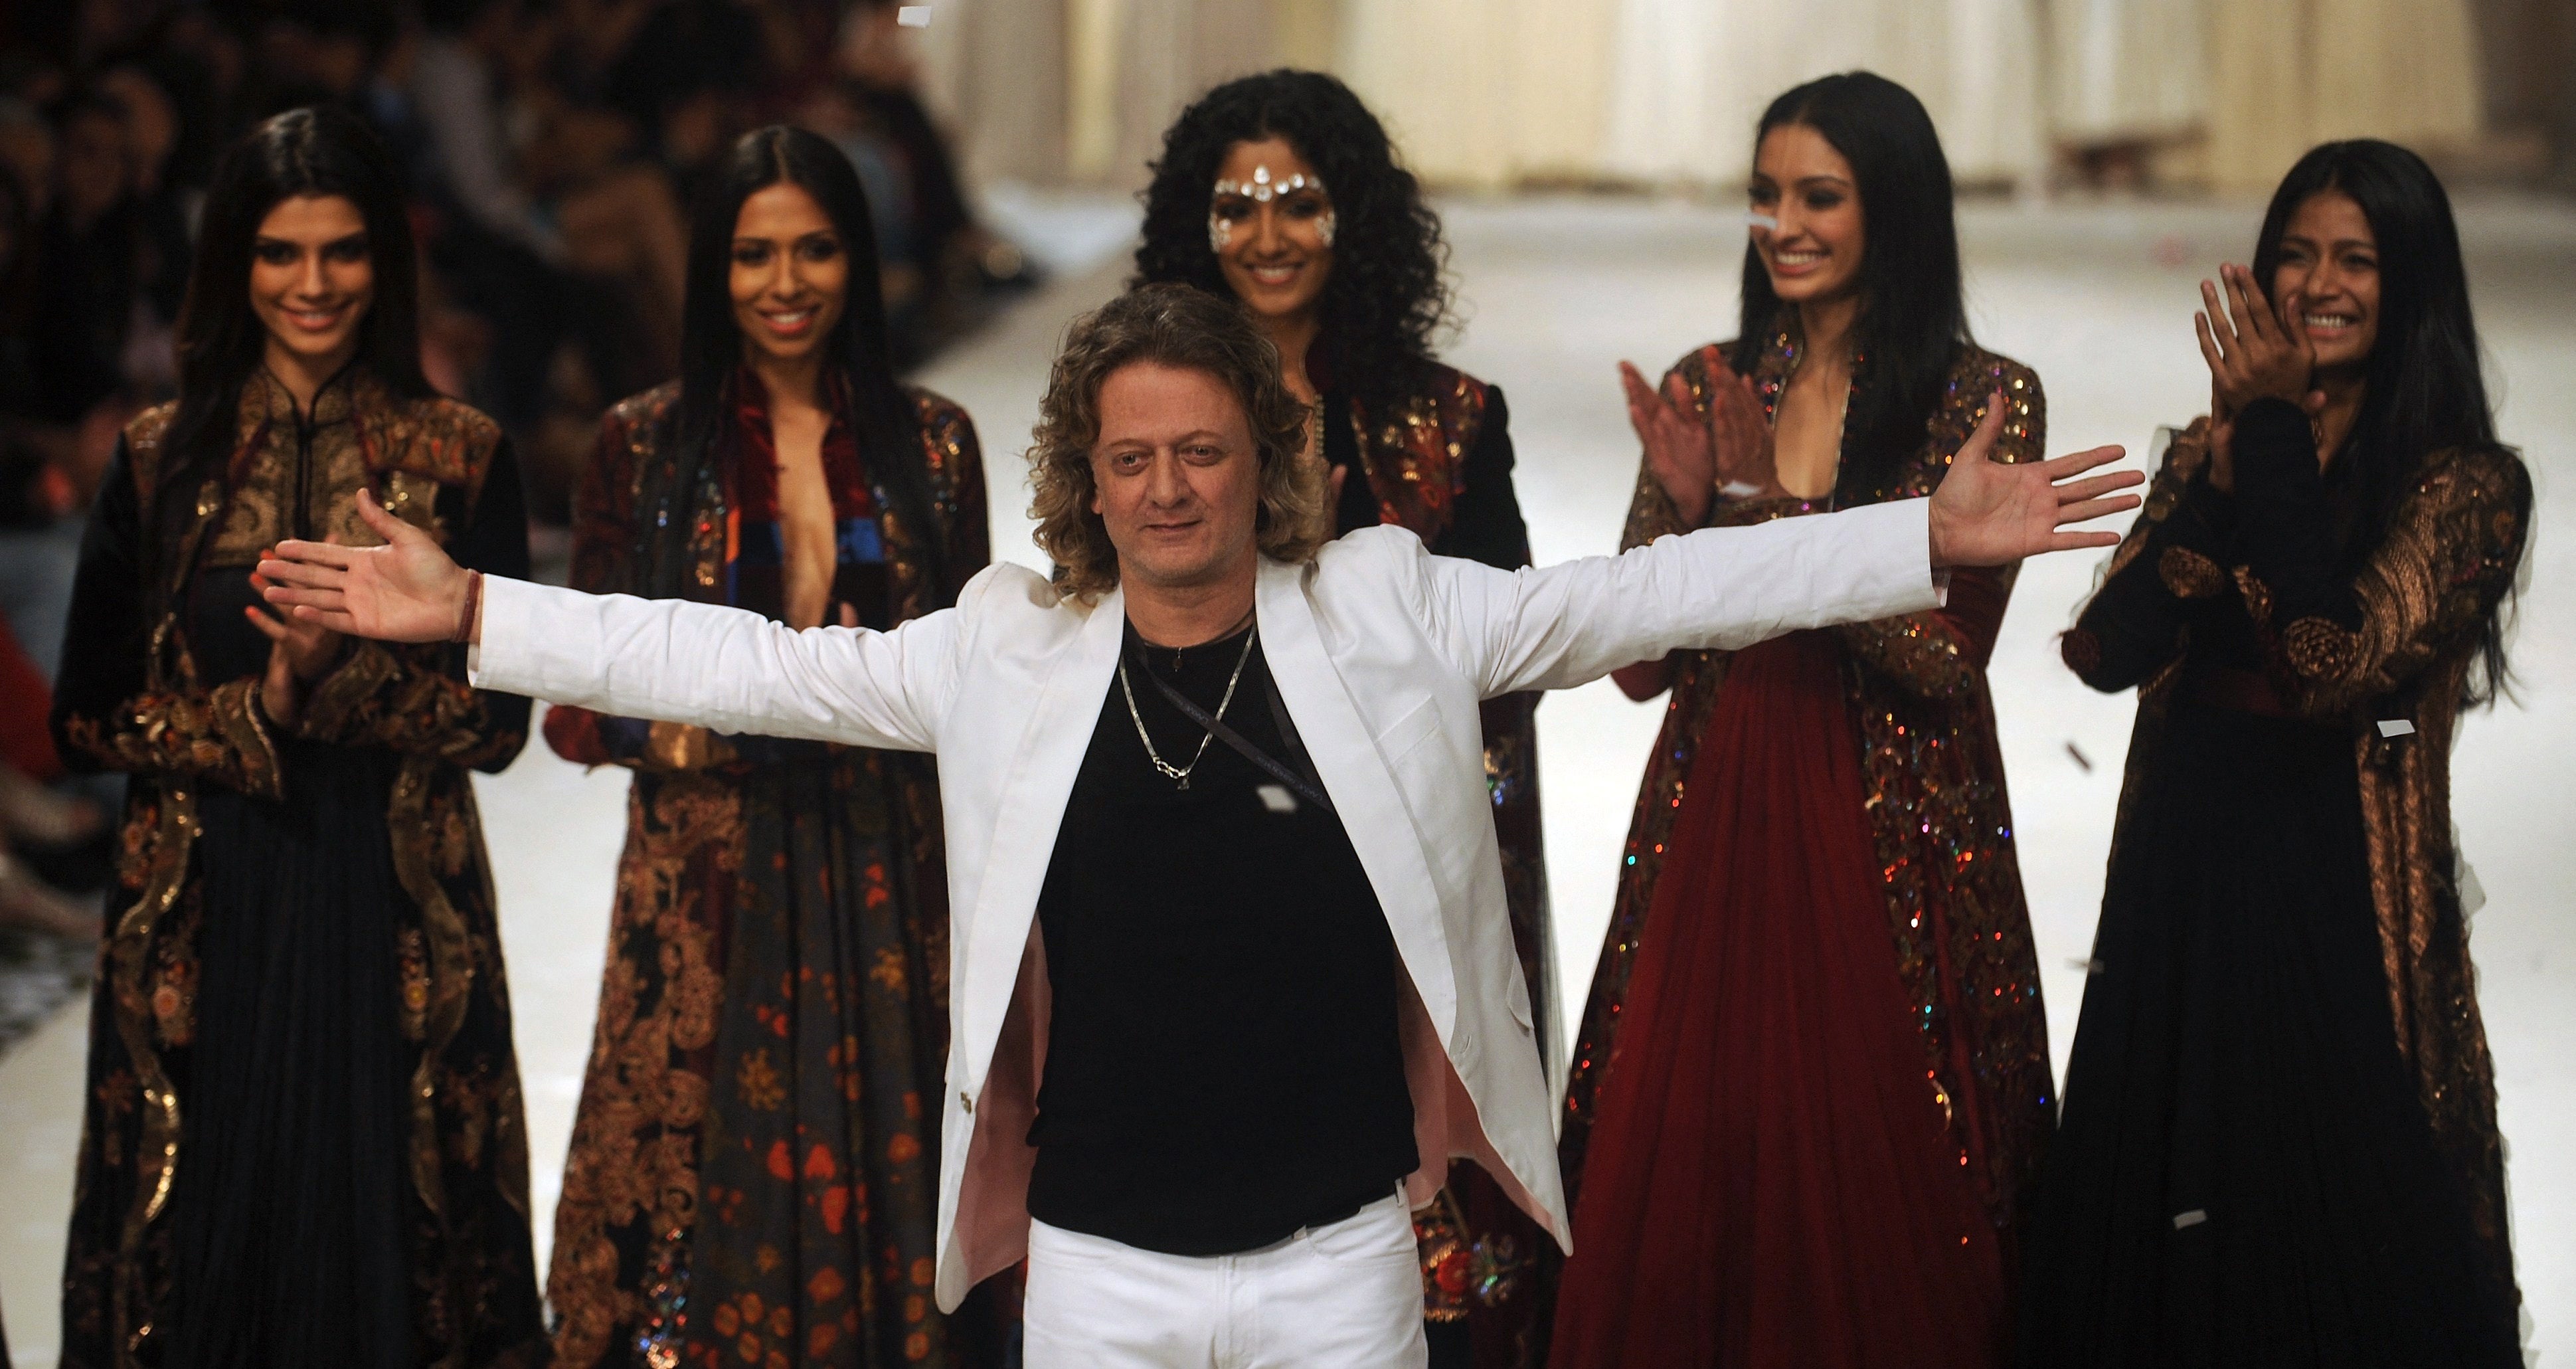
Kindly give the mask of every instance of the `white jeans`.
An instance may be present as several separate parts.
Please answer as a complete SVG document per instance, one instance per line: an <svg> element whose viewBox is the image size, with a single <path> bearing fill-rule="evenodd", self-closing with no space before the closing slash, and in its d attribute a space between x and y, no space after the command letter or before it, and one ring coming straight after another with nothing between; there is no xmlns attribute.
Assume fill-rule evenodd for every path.
<svg viewBox="0 0 2576 1369"><path fill-rule="evenodd" d="M1409 1209L1399 1192L1338 1223L1302 1230L1274 1246L1230 1256L1194 1257L1161 1254L1033 1221L1029 1242L1024 1341L1026 1369L1229 1369L1416 1369L1427 1364L1421 1277Z"/></svg>

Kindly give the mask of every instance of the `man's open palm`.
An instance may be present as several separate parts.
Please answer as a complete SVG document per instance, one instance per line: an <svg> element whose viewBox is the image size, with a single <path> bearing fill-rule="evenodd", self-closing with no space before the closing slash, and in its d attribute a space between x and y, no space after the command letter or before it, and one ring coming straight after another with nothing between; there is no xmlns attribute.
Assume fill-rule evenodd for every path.
<svg viewBox="0 0 2576 1369"><path fill-rule="evenodd" d="M2116 545L2120 535L2109 531L2069 531L2066 526L2138 507L2139 497L2112 492L2143 483L2138 471L2109 472L2078 479L2083 473L2122 458L2125 449L2114 444L2035 463L2003 464L1990 459L2006 407L2000 393L1991 396L1985 418L1954 458L1930 505L1931 556L1934 567L2006 565L2039 553Z"/></svg>
<svg viewBox="0 0 2576 1369"><path fill-rule="evenodd" d="M260 573L272 583L262 591L267 600L301 621L318 623L336 632L398 642L444 642L457 632L465 598L466 574L427 533L388 513L363 489L356 495L361 519L387 544L367 549L296 540L281 543Z"/></svg>

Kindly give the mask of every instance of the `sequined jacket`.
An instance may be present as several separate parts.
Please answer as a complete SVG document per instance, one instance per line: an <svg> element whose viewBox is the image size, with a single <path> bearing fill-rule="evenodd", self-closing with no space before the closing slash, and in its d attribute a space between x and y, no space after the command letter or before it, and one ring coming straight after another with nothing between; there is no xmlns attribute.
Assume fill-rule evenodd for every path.
<svg viewBox="0 0 2576 1369"><path fill-rule="evenodd" d="M65 1365L157 1364L156 1319L168 1292L170 1235L163 1211L186 1144L185 1083L194 1029L200 874L195 858L197 795L209 784L270 798L291 784L256 678L202 680L183 625L187 586L198 568L243 567L292 530L288 509L302 499L338 540L362 546L379 542L355 516L354 491L364 486L392 513L428 531L465 563L504 576L527 573L525 521L517 471L498 428L480 413L444 399L403 399L354 369L322 389L313 402L311 448L298 459L299 426L288 393L262 370L243 387L229 462L192 462L165 447L176 406L156 406L129 423L85 538L53 724L67 762L129 773L110 929L94 994L89 1086L65 1279ZM481 1365L530 1361L542 1354L529 1240L526 1136L492 888L467 771L502 769L524 745L528 700L469 688L460 647L349 641L334 669L311 685L296 734L313 740L390 749L402 757L385 820L402 890L399 1024L413 1055L408 1169L414 1201L405 1215L415 1279L415 1334L435 1365Z"/></svg>
<svg viewBox="0 0 2576 1369"><path fill-rule="evenodd" d="M725 982L725 916L739 901L749 823L741 782L761 744L696 726L615 718L557 705L545 715L546 739L566 759L635 770L597 1025L558 1206L548 1296L560 1320L554 1346L560 1364L676 1360L680 1320L688 1311L685 1251L701 1205L701 1153ZM576 494L572 586L589 592L659 595L677 579L687 599L726 601L729 483L720 469L690 469L671 434L679 387L674 382L625 400L603 417L597 450ZM966 411L927 391L910 391L946 560L938 567L951 593L985 565L989 538L980 447ZM886 753L886 769L911 816L900 827L928 835L910 851L910 889L945 890L935 779L926 761ZM926 613L930 540L881 513L897 623ZM946 1025L949 928L943 903L909 909L933 1027ZM671 517L686 522L677 566L663 566L652 526ZM919 1165L936 1154L937 1134L924 1131ZM870 1087L921 1088L921 1081L871 1080ZM892 507L880 488L876 508Z"/></svg>
<svg viewBox="0 0 2576 1369"><path fill-rule="evenodd" d="M1342 532L1374 522L1406 527L1435 552L1509 569L1531 564L1528 536L1512 480L1514 457L1504 392L1454 368L1426 362L1400 398L1366 401L1329 388L1323 406L1328 427L1322 444L1327 459L1350 468L1337 518ZM1425 1278L1425 1316L1439 1323L1476 1317L1471 1333L1481 1362L1492 1362L1498 1347L1522 1339L1542 1294L1535 1266L1554 1255L1546 1235L1469 1162L1455 1161L1441 1199L1414 1215ZM1531 995L1537 1048L1551 1075L1557 1066L1561 1011L1555 981L1540 803L1535 711L1541 695L1525 692L1486 701L1481 705L1485 766L1515 947Z"/></svg>
<svg viewBox="0 0 2576 1369"><path fill-rule="evenodd" d="M2487 619L2512 585L2528 536L2533 490L2524 464L2505 449L2447 450L2427 455L2384 540L2349 574L2330 568L2327 501L2313 461L2251 461L2243 425L2264 418L2250 406L2240 423L2235 497L2220 494L2203 477L2210 425L2200 418L2172 442L2139 516L2111 561L2103 585L2061 643L2065 662L2098 690L2140 689L2118 831L2159 749L2164 722L2192 652L2195 616L2234 603L2252 620L2264 675L2277 702L2294 715L2349 724L2394 1029L2442 1152L2457 1169L2500 1296L2513 1297L2497 1104L2456 877L2448 762L2463 695ZM2303 419L2283 404L2269 418L2291 431L2283 445L2310 452Z"/></svg>
<svg viewBox="0 0 2576 1369"><path fill-rule="evenodd" d="M1896 960L1923 1046L1928 1082L1990 1219L2006 1234L2054 1121L2046 1027L1985 671L2015 575L2006 569L1954 572L1943 609L1834 629L1844 649L1846 690L1862 745L1863 784L1886 889ZM1560 1148L1570 1193L1579 1185L1600 1079L1615 1059L1617 1022L1696 744L1727 673L1722 653L1680 653L1669 660L1670 700L1632 822L1611 921L1578 1033L1564 1107ZM2046 412L2039 380L2027 367L1972 346L1961 348L1920 446L1882 487L1870 488L1847 444L1831 504L1843 507L1930 494L1999 389L2010 406L1994 459L2011 463L2041 458ZM1650 472L1641 467L1623 547L1689 529ZM1776 332L1749 371L1767 413L1774 411L1801 349L1794 323ZM1705 416L1721 383L1732 383L1727 343L1700 347L1672 367ZM1823 511L1825 503L1774 499L1713 503L1708 523L1734 526ZM1869 383L1865 360L1855 367L1855 388Z"/></svg>

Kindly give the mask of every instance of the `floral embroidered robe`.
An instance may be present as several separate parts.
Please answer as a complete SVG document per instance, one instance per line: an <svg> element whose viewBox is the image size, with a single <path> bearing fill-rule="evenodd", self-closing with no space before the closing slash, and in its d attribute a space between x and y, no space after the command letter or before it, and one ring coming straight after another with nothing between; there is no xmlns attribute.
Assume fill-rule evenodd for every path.
<svg viewBox="0 0 2576 1369"><path fill-rule="evenodd" d="M554 1348L564 1365L932 1365L996 1363L998 1332L982 1299L948 1319L933 1308L939 1086L947 1042L948 923L935 770L926 756L766 740L556 708L545 719L547 740L569 760L635 769L595 1040L568 1159L548 1291L559 1320ZM737 376L723 461L693 463L672 448L676 383L621 402L604 420L597 454L577 497L573 583L579 589L728 601L775 568L776 535L745 499L775 498L739 454L769 451L766 413ZM880 627L930 611L928 568L953 592L987 563L986 503L978 444L965 411L917 390L907 395L932 484L935 537L902 525L838 417L824 445L842 570L873 554L883 591L861 616Z"/></svg>

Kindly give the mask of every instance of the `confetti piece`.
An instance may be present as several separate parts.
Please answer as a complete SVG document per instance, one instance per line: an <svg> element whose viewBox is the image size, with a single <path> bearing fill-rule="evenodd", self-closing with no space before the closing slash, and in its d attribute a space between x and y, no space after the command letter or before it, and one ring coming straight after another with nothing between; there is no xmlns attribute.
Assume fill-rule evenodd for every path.
<svg viewBox="0 0 2576 1369"><path fill-rule="evenodd" d="M1745 218L1749 227L1778 231L1780 225L1776 217L1756 212L1749 212Z"/></svg>
<svg viewBox="0 0 2576 1369"><path fill-rule="evenodd" d="M2092 773L2093 765L2089 758L2072 740L2065 743L2066 752L2084 773Z"/></svg>
<svg viewBox="0 0 2576 1369"><path fill-rule="evenodd" d="M2415 734L2416 729L2410 720L2403 719L2380 720L2376 725L2379 733L2384 739Z"/></svg>
<svg viewBox="0 0 2576 1369"><path fill-rule="evenodd" d="M2066 962L2069 968L2083 971L2089 975L2103 972L2105 968L2104 963L2097 958L2071 958Z"/></svg>
<svg viewBox="0 0 2576 1369"><path fill-rule="evenodd" d="M2174 1228L2180 1230L2205 1223L2208 1219L2205 1209L2193 1209L2178 1214L2172 1219Z"/></svg>
<svg viewBox="0 0 2576 1369"><path fill-rule="evenodd" d="M1744 499L1759 495L1762 491L1762 487L1748 482L1730 480L1717 488L1719 493L1731 499Z"/></svg>
<svg viewBox="0 0 2576 1369"><path fill-rule="evenodd" d="M1267 810L1277 814L1293 814L1298 808L1298 801L1284 786L1273 784L1258 786L1256 792Z"/></svg>
<svg viewBox="0 0 2576 1369"><path fill-rule="evenodd" d="M2160 266L2174 268L2184 265L2188 257L2187 244L2181 235L2169 233L2158 237L2150 248L2151 259Z"/></svg>
<svg viewBox="0 0 2576 1369"><path fill-rule="evenodd" d="M926 28L930 23L931 7L926 5L900 6L897 12L897 21L900 26L919 28Z"/></svg>

